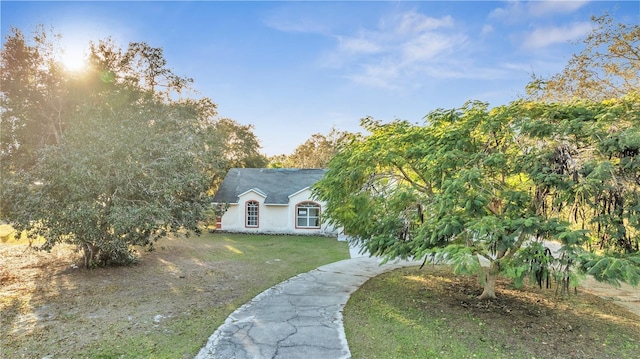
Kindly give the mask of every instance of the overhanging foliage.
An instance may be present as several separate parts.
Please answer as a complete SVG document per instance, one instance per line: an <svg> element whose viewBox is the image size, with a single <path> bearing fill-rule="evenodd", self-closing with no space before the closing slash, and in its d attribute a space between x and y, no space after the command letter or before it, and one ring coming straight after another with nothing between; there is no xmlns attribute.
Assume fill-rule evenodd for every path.
<svg viewBox="0 0 640 359"><path fill-rule="evenodd" d="M539 276L542 271L554 271L566 291L575 264L600 278L638 283L633 260L625 261L625 270L604 270L605 266L586 265L587 252L592 256L637 253L640 241L640 209L638 199L640 191L639 148L640 102L637 95L631 94L624 98L600 102L576 102L569 104L550 104L518 101L493 109L482 103L472 102L459 109L433 111L427 116L425 125L421 126L398 120L385 124L369 119L361 121L368 136L354 136L349 143L330 163L327 176L315 186L315 194L327 203L324 214L336 225L363 244L370 253L390 259L411 257L418 258L436 252L443 253L463 271L478 272L482 267L467 264L470 252L489 262L488 275L505 273L517 278ZM561 247L557 253L545 256L544 241L557 241ZM529 249L538 244L538 252Z"/></svg>

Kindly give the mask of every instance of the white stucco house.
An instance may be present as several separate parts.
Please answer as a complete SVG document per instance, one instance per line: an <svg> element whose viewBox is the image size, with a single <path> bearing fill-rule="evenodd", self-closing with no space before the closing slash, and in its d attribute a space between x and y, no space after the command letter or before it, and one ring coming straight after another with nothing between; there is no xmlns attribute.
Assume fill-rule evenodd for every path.
<svg viewBox="0 0 640 359"><path fill-rule="evenodd" d="M214 197L213 202L217 204L225 204L229 206L222 216L217 218L216 229L233 232L290 234L337 235L339 231L322 221L322 213L323 203L312 198L312 192L310 187L320 180L327 170L321 169L283 169L261 168L233 168L227 174Z"/></svg>

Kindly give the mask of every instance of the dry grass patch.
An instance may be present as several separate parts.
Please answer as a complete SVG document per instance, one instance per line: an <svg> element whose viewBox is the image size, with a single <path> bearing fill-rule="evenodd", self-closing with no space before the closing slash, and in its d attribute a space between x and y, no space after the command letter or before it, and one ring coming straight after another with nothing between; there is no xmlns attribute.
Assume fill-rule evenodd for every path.
<svg viewBox="0 0 640 359"><path fill-rule="evenodd" d="M81 258L69 247L57 246L51 254L31 251L25 243L0 242L0 309L2 313L0 338L1 358L41 358L45 356L64 358L90 357L95 358L192 358L213 332L231 312L265 289L302 272L348 257L348 245L332 238L312 237L205 234L200 237L162 239L156 251L142 253L140 263L134 266L87 270L73 266Z"/></svg>

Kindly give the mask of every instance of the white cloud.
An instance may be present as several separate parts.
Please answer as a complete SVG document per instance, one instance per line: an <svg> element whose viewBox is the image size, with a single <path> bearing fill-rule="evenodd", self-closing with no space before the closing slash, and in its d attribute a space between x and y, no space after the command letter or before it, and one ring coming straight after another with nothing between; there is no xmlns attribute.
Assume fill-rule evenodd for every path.
<svg viewBox="0 0 640 359"><path fill-rule="evenodd" d="M521 63L508 62L500 64L502 65L500 66L505 69L517 71L519 72L530 73L532 72L532 67L530 63Z"/></svg>
<svg viewBox="0 0 640 359"><path fill-rule="evenodd" d="M525 36L523 43L523 48L542 48L557 43L562 43L577 39L587 34L592 28L592 24L588 22L581 22L559 27L549 27L537 29Z"/></svg>
<svg viewBox="0 0 640 359"><path fill-rule="evenodd" d="M412 11L403 14L399 16L399 23L395 27L395 31L401 34L412 33L419 33L424 31L435 30L442 27L449 28L453 27L453 20L451 16L445 16L441 18L434 18Z"/></svg>
<svg viewBox="0 0 640 359"><path fill-rule="evenodd" d="M485 24L482 28L481 33L483 35L487 35L493 32L494 31L494 27L493 26L489 24Z"/></svg>
<svg viewBox="0 0 640 359"><path fill-rule="evenodd" d="M402 58L404 63L411 63L431 60L446 53L450 50L457 44L461 43L465 40L459 36L454 36L436 33L424 33L401 44Z"/></svg>
<svg viewBox="0 0 640 359"><path fill-rule="evenodd" d="M413 11L408 11L403 13L391 15L380 20L377 27L370 29L361 29L353 34L337 36L338 46L323 58L323 65L340 68L351 73L345 76L358 84L375 87L393 89L398 89L415 80L414 75L419 74L428 75L428 65L445 64L452 53L463 50L466 45L467 36L455 30L452 16L445 16L437 18Z"/></svg>
<svg viewBox="0 0 640 359"><path fill-rule="evenodd" d="M554 14L563 14L572 13L578 10L590 1L579 1L575 0L571 1L558 1L550 0L548 1L532 1L528 3L528 9L529 13L533 16L538 17L546 16Z"/></svg>
<svg viewBox="0 0 640 359"><path fill-rule="evenodd" d="M267 13L263 17L263 21L266 26L283 32L300 33L305 33L328 34L331 30L332 21L327 21L327 15L315 6L314 11L308 12L303 8L295 6L281 6Z"/></svg>
<svg viewBox="0 0 640 359"><path fill-rule="evenodd" d="M506 71L498 66L496 67L482 67L476 66L468 61L455 61L445 64L441 64L431 65L422 70L432 78L443 79L462 79L485 80L495 80L508 78L510 71Z"/></svg>
<svg viewBox="0 0 640 359"><path fill-rule="evenodd" d="M376 63L372 63L363 65L361 70L352 75L348 76L354 82L369 86L380 88L395 89L400 89L395 83L401 69L401 67L393 61L389 59L385 59Z"/></svg>
<svg viewBox="0 0 640 359"><path fill-rule="evenodd" d="M501 7L497 8L490 12L488 17L497 19L506 20L515 20L514 18L520 17L527 12L525 8L521 1L509 1L506 7Z"/></svg>
<svg viewBox="0 0 640 359"><path fill-rule="evenodd" d="M284 32L314 33L322 33L327 31L326 26L318 22L313 19L306 18L286 19L282 19L273 17L265 20L265 24L270 27Z"/></svg>
<svg viewBox="0 0 640 359"><path fill-rule="evenodd" d="M358 37L354 38L346 37L338 37L340 49L347 52L357 54L370 54L380 52L382 49L381 45L372 40L365 37Z"/></svg>
<svg viewBox="0 0 640 359"><path fill-rule="evenodd" d="M557 14L566 14L575 12L590 1L578 0L567 1L547 0L545 1L509 1L505 7L500 7L495 9L489 14L489 18L493 18L503 20L509 22L518 22L525 18L536 18L545 17Z"/></svg>

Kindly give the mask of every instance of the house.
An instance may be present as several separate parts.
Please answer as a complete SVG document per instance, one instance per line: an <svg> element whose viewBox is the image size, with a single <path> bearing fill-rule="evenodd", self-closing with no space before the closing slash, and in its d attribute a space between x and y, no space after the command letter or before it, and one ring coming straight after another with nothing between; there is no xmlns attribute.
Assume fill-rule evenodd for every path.
<svg viewBox="0 0 640 359"><path fill-rule="evenodd" d="M329 235L337 235L338 231L326 223L322 221L322 211L323 203L313 199L310 187L320 180L327 170L321 169L283 169L261 168L234 168L229 171L212 200L215 204L228 206L223 215L217 218L216 229L233 232Z"/></svg>

